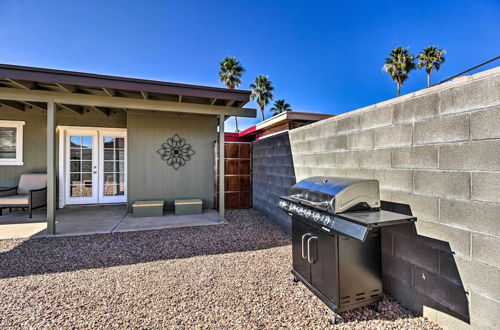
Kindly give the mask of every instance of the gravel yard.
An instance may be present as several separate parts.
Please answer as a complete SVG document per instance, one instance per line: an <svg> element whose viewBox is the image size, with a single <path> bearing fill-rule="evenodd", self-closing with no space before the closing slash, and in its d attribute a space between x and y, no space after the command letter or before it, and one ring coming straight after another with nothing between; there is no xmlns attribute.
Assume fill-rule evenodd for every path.
<svg viewBox="0 0 500 330"><path fill-rule="evenodd" d="M0 241L0 328L7 328L189 328L323 328L331 326L328 321L329 310L302 285L290 282L291 250L289 236L254 210L227 211L228 225L222 225L88 236L6 240ZM416 316L391 299L384 298L381 314L366 308L340 314L344 321L336 328L440 329L426 318Z"/></svg>

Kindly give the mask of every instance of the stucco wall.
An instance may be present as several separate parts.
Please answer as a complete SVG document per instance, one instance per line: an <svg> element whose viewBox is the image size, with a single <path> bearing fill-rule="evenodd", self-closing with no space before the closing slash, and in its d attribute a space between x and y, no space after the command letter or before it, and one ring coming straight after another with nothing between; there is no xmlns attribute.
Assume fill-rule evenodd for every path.
<svg viewBox="0 0 500 330"><path fill-rule="evenodd" d="M288 134L287 132L281 134L253 142L252 144L253 162L253 207L287 230L291 232L291 224L287 215L276 207L279 196L288 195L290 188L295 182L295 173Z"/></svg>
<svg viewBox="0 0 500 330"><path fill-rule="evenodd" d="M410 205L412 213L419 218L415 226L397 226L384 229L382 238L384 290L395 297L406 306L431 318L447 329L497 327L500 322L500 171L500 67L480 73L334 117L289 132L293 163L297 180L314 175L374 178L380 181L382 200ZM254 197L264 193L260 185L254 185ZM254 151L254 164L259 162L259 154ZM279 180L270 177L268 172L266 180ZM272 137L264 143L272 144Z"/></svg>
<svg viewBox="0 0 500 330"><path fill-rule="evenodd" d="M166 199L168 207L172 207L172 201L177 198L202 198L204 208L213 208L214 196L214 143L217 137L217 120L215 116L207 116L180 114L173 114L150 111L129 111L127 116L128 132L128 197L129 203L139 200L158 199ZM185 166L176 170L161 159L157 151L169 137L173 137L176 133L188 143L191 144L195 153Z"/></svg>
<svg viewBox="0 0 500 330"><path fill-rule="evenodd" d="M46 111L26 107L25 111L12 110L4 107L0 107L0 120L14 120L25 121L23 132L23 157L24 165L20 166L8 166L0 165L0 186L13 186L18 183L20 175L24 173L42 173L46 172L46 131L47 124L46 117ZM57 125L100 127L111 127L126 128L126 115L124 111L117 111L108 117L94 110L90 110L82 115L65 109L61 109L57 111L56 118Z"/></svg>

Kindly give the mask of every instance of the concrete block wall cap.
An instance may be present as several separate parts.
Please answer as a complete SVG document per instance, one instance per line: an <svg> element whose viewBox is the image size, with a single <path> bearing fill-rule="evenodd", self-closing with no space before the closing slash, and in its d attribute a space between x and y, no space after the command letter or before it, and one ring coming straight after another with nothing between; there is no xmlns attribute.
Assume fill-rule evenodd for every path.
<svg viewBox="0 0 500 330"><path fill-rule="evenodd" d="M389 105L405 101L412 98L421 96L441 91L449 88L468 83L474 80L482 79L500 74L500 66L480 72L470 76L457 77L451 81L438 85L423 89L384 101L346 112L337 115L337 116L325 119L319 122L326 123L338 120L342 118L372 110ZM303 128L306 129L311 126L308 125Z"/></svg>
<svg viewBox="0 0 500 330"><path fill-rule="evenodd" d="M476 80L486 78L495 75L500 75L500 66L498 66L487 70L476 73L471 76L471 80Z"/></svg>

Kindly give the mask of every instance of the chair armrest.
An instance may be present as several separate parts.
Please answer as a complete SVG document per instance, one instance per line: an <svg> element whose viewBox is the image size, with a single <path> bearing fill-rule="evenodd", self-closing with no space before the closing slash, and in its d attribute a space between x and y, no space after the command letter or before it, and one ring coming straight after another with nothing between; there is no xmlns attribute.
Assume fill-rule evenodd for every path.
<svg viewBox="0 0 500 330"><path fill-rule="evenodd" d="M29 201L32 208L40 207L41 206L45 206L47 203L47 189L46 187L44 188L29 190Z"/></svg>
<svg viewBox="0 0 500 330"><path fill-rule="evenodd" d="M4 188L0 188L0 197L10 196L12 195L16 195L17 191L17 185L16 187Z"/></svg>

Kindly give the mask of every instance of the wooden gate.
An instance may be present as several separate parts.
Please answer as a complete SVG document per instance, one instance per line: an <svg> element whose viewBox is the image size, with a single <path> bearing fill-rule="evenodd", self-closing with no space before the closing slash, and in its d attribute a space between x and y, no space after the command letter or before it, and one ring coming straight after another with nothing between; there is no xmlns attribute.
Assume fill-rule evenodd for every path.
<svg viewBox="0 0 500 330"><path fill-rule="evenodd" d="M252 161L251 148L252 146L250 142L225 142L225 169L225 209L241 209L250 208L252 205ZM215 204L218 208L218 197L219 193L218 184L218 153L216 152L217 161L216 162L216 202ZM216 145L216 151L219 149Z"/></svg>

